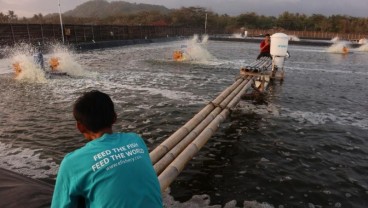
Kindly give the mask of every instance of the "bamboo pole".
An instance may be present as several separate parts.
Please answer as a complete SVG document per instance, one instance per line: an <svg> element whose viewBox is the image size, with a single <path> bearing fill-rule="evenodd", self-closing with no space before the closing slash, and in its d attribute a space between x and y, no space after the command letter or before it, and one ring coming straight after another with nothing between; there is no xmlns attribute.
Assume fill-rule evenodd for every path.
<svg viewBox="0 0 368 208"><path fill-rule="evenodd" d="M160 174L183 150L212 122L217 115L221 113L222 109L227 108L229 103L234 99L234 98L244 87L251 79L250 75L247 79L246 79L233 91L221 102L220 106L217 107L204 118L201 123L200 123L188 134L178 143L156 163L154 164L154 168L157 174Z"/></svg>
<svg viewBox="0 0 368 208"><path fill-rule="evenodd" d="M160 184L161 191L165 191L166 188L171 184L184 168L188 161L192 159L197 152L206 144L209 139L215 132L219 126L220 123L226 119L230 112L229 108L234 107L239 101L241 97L251 85L252 82L248 82L238 94L232 100L229 104L227 108L226 108L210 123L206 129L202 131L200 135L182 151L168 167L158 176Z"/></svg>
<svg viewBox="0 0 368 208"><path fill-rule="evenodd" d="M205 107L190 120L167 139L163 142L150 153L151 160L154 165L160 158L161 158L169 151L179 142L203 120L215 107L215 105L217 105L221 102L238 86L243 82L244 78L240 78L242 79L239 79L225 90L214 100Z"/></svg>

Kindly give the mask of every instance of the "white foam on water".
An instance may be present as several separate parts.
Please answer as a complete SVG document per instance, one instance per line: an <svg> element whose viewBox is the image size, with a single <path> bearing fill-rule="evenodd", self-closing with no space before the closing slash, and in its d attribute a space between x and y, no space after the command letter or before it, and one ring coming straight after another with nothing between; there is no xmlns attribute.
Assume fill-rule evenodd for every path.
<svg viewBox="0 0 368 208"><path fill-rule="evenodd" d="M351 71L347 69L343 70L333 69L327 69L329 70L317 68L311 69L313 68L296 67L286 67L286 69L291 70L296 70L306 72L314 71L330 73L348 74L352 74L365 75L367 76L368 75L368 71L364 72L363 71L359 72Z"/></svg>
<svg viewBox="0 0 368 208"><path fill-rule="evenodd" d="M163 194L163 201L164 207L186 208L239 208L239 207L235 205L237 204L236 200L232 200L226 203L224 206L220 205L210 205L211 201L210 196L206 194L200 195L195 195L189 200L185 202L181 202L175 201L173 197L170 194L170 189L168 188ZM246 199L243 203L243 208L272 208L275 207L265 202L261 203L256 201L246 201Z"/></svg>
<svg viewBox="0 0 368 208"><path fill-rule="evenodd" d="M0 156L1 158L0 163L0 167L5 169L19 173L19 174L34 178L50 178L50 176L55 176L59 167L53 160L52 158L41 158L42 149L33 149L13 147L11 144L6 144L0 143Z"/></svg>
<svg viewBox="0 0 368 208"><path fill-rule="evenodd" d="M154 95L161 95L169 99L174 100L184 101L184 100L190 104L194 104L203 103L203 99L199 98L201 97L196 96L189 92L183 92L174 90L164 89L155 88L138 86L124 85L118 85L117 87L120 89L136 90L141 91L145 91L149 94Z"/></svg>
<svg viewBox="0 0 368 208"><path fill-rule="evenodd" d="M247 114L254 113L258 115L270 115L278 117L280 115L279 108L279 107L271 103L270 103L266 105L256 105L246 101L240 101L236 107L235 109L240 111L243 113Z"/></svg>
<svg viewBox="0 0 368 208"><path fill-rule="evenodd" d="M192 100L188 103L190 104L194 104L203 103L203 100L192 94L193 93L176 91L166 89L162 89L144 88L139 88L139 90L145 90L154 95L158 94L163 95L161 96L174 100L178 100L180 101L187 100L185 101Z"/></svg>
<svg viewBox="0 0 368 208"><path fill-rule="evenodd" d="M286 109L282 109L286 112L285 114L281 113L281 117L289 117L295 120L300 123L308 123L314 125L319 125L328 123L332 122L340 125L349 126L353 126L362 129L367 130L368 128L368 116L363 114L360 112L354 112L354 113L338 111L339 110L333 110L337 112L333 114L331 113L320 112L298 111L293 111L289 109L285 108Z"/></svg>
<svg viewBox="0 0 368 208"><path fill-rule="evenodd" d="M300 123L304 123L307 122L315 125L324 124L328 122L331 122L336 121L336 116L332 114L328 113L317 113L301 111L294 111L288 113L287 116L292 118Z"/></svg>
<svg viewBox="0 0 368 208"><path fill-rule="evenodd" d="M109 91L113 91L117 89L120 91L126 90L139 91L143 91L150 95L160 95L164 97L169 99L174 100L184 101L190 104L197 104L202 103L206 100L202 97L197 96L192 93L175 90L158 88L149 87L145 87L139 84L134 84L134 77L129 77L133 80L125 84L109 81L109 79L105 77L101 77L99 80L87 78L81 79L70 79L66 82L65 80L60 79L50 80L50 83L55 86L53 89L55 97L59 97L58 102L72 101L74 96L69 96L75 94L75 90L82 91L88 89L92 89L97 87ZM69 86L75 86L72 88Z"/></svg>

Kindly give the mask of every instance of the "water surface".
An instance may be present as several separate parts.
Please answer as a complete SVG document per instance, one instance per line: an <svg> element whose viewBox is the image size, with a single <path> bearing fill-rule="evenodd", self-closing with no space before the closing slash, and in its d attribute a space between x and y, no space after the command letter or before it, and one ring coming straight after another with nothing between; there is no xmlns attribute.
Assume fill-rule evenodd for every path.
<svg viewBox="0 0 368 208"><path fill-rule="evenodd" d="M212 204L223 205L235 199L238 207L243 207L244 201L264 202L275 207L368 207L368 201L368 61L368 52L358 51L345 55L327 52L324 47L289 46L291 57L285 64L286 76L284 82L271 85L266 104L255 104L250 101L242 100L208 143L187 166L172 185L170 194L175 200L183 202L195 196L205 194L209 196ZM61 160L65 154L81 146L86 142L76 130L71 112L73 101L85 91L97 89L110 94L115 103L119 119L114 127L115 131L136 131L142 136L151 150L183 125L208 103L235 81L241 67L254 60L258 52L258 44L210 41L201 48L213 56L193 62L178 63L171 60L172 52L187 42L183 41L98 50L72 54L73 61L87 73L77 77L47 80L43 82L13 80L9 59L0 59L0 167L53 183Z"/></svg>

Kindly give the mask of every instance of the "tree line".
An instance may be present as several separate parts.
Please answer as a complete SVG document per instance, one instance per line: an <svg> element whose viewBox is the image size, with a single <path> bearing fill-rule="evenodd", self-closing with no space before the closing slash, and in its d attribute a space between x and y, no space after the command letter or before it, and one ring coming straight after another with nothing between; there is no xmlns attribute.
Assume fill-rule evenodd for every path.
<svg viewBox="0 0 368 208"><path fill-rule="evenodd" d="M196 27L204 27L206 17L207 15L207 26L209 33L213 32L220 33L230 33L239 31L239 28L250 29L278 29L302 31L332 32L339 33L353 33L368 34L368 18L355 17L344 15L336 15L326 16L319 14L305 15L305 14L285 12L276 17L260 15L254 12L244 13L237 16L230 16L226 14L218 14L201 7L181 7L183 8L170 10L170 13L162 13L155 11L145 11L132 14L125 14L110 16L103 18L95 18L91 17L85 18L69 16L63 16L63 22L66 24L80 24L103 25L162 25ZM23 24L59 24L59 14L51 14L44 16L41 13L29 18L18 18L14 11L8 11L7 14L0 12L0 23Z"/></svg>

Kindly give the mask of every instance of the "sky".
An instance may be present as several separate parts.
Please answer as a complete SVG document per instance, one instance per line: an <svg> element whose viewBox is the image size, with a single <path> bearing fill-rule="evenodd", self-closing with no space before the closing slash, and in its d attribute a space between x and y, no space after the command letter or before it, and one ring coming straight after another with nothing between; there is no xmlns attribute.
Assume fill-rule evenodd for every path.
<svg viewBox="0 0 368 208"><path fill-rule="evenodd" d="M162 5L170 9L183 7L198 6L206 8L210 11L220 14L227 14L231 16L235 16L242 13L253 12L261 15L270 16L277 16L286 11L293 13L299 13L308 15L315 14L321 14L326 16L335 15L345 15L357 17L368 17L368 0L125 0L126 2L135 3L145 3L149 4ZM58 3L60 1L60 7L62 12L74 9L77 6L89 0L1 0L0 1L0 12L7 14L9 10L14 11L18 17L31 17L35 14L39 14L40 13L44 15L52 13L58 13L59 10Z"/></svg>

